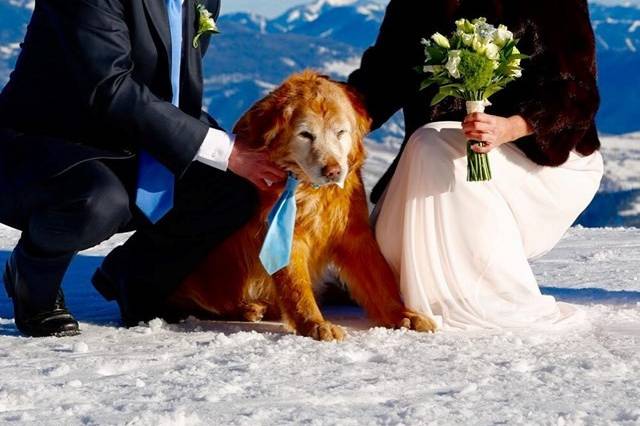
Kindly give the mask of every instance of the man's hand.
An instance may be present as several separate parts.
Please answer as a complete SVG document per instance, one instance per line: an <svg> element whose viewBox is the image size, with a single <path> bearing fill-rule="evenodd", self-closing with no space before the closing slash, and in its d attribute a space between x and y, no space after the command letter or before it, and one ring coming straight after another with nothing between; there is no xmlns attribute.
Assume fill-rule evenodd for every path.
<svg viewBox="0 0 640 426"><path fill-rule="evenodd" d="M476 144L472 145L472 150L478 153L487 153L505 143L508 143L533 133L533 130L523 117L517 115L507 118L481 113L474 113L467 116L463 123L463 130L466 137L472 140L485 143L484 145Z"/></svg>
<svg viewBox="0 0 640 426"><path fill-rule="evenodd" d="M253 150L249 148L240 140L236 140L229 158L228 169L237 175L242 177L252 182L259 190L267 190L271 186L266 182L275 183L283 182L286 178L287 174L270 160L268 154L265 152Z"/></svg>

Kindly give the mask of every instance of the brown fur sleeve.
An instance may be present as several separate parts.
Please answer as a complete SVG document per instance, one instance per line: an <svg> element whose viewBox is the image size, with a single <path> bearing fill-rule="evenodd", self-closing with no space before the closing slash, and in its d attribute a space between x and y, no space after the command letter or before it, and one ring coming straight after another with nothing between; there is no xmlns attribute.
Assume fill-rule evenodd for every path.
<svg viewBox="0 0 640 426"><path fill-rule="evenodd" d="M555 166L565 163L570 153L588 133L595 132L594 119L600 101L596 80L595 41L586 0L540 0L531 23L534 34L531 46L534 52L530 59L524 62L525 76L520 84L528 95L516 102L515 113L522 115L534 128L535 134L517 142L530 158L540 164Z"/></svg>

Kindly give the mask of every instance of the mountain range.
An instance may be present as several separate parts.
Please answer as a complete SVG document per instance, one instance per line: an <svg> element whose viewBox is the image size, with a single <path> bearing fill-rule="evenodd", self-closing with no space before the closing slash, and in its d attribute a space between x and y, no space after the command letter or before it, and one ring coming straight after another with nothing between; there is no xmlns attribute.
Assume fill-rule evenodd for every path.
<svg viewBox="0 0 640 426"><path fill-rule="evenodd" d="M227 128L231 128L243 111L292 73L305 68L313 68L343 81L358 64L362 52L374 42L385 11L385 6L373 0L316 0L293 8L273 19L251 13L238 13L223 15L218 23L222 33L213 38L210 49L204 61L205 89L205 107ZM609 5L591 2L591 17L597 40L599 75L602 103L598 118L599 131L606 135L619 135L640 131L640 7L631 3L623 5ZM5 83L14 64L33 6L33 0L0 0L0 87ZM371 135L372 140L395 147L404 134L401 116L397 114L385 127Z"/></svg>
<svg viewBox="0 0 640 426"><path fill-rule="evenodd" d="M336 78L343 79L357 66L359 58L364 49L374 41L385 11L385 6L373 0L316 0L310 3L295 7L273 19L250 13L224 14L218 22L223 34L214 38L211 51L205 59L206 93L207 106L229 128L244 110L259 97L291 73L306 67L318 69ZM640 95L640 7L632 5L614 7L592 2L591 13L598 44L599 80L603 99L598 121L600 131L607 134L624 134L640 129L637 113ZM33 0L0 0L0 81L0 85L6 82L16 57L33 5ZM398 136L399 124L396 119L395 129L387 129L374 137Z"/></svg>

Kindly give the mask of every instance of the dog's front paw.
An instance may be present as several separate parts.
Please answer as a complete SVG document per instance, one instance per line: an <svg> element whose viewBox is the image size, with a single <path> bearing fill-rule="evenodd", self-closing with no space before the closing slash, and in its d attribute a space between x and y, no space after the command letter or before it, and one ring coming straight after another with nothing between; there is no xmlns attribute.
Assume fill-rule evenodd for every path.
<svg viewBox="0 0 640 426"><path fill-rule="evenodd" d="M438 325L435 320L428 316L416 313L409 311L407 311L402 314L403 318L396 324L400 328L404 328L412 330L419 332L434 332L438 329Z"/></svg>
<svg viewBox="0 0 640 426"><path fill-rule="evenodd" d="M345 331L339 326L335 325L328 321L324 321L319 323L313 324L305 329L301 334L319 341L341 341L345 339L346 335Z"/></svg>
<svg viewBox="0 0 640 426"><path fill-rule="evenodd" d="M242 311L242 315L244 320L250 322L260 322L263 318L267 311L268 307L265 303L249 303L241 307Z"/></svg>

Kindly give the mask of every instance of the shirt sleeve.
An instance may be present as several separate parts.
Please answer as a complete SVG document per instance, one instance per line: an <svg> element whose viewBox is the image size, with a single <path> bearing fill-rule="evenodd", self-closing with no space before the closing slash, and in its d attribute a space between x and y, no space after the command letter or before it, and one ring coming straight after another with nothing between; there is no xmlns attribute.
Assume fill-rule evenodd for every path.
<svg viewBox="0 0 640 426"><path fill-rule="evenodd" d="M223 171L228 170L228 164L235 138L220 130L211 128L206 135L204 140L194 160Z"/></svg>

